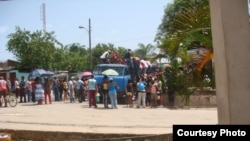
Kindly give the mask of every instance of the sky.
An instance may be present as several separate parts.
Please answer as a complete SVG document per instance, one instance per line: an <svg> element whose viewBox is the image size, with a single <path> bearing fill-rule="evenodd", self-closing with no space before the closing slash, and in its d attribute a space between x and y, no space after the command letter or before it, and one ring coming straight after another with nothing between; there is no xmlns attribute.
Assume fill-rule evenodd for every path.
<svg viewBox="0 0 250 141"><path fill-rule="evenodd" d="M4 1L0 0L0 61L5 61L8 59L16 60L12 53L8 52L6 45L9 39L7 37L10 33L15 33L17 26L24 30L34 32L43 30L42 9L42 5L45 4L46 28L46 32L55 32L54 37L65 46L74 43L79 43L89 48L89 36L88 32L89 28L89 18L91 22L91 45L93 49L98 43L102 43L106 44L111 43L116 47L120 46L134 50L134 49L138 49L138 44L141 43L145 45L149 44L156 45L154 41L157 31L158 26L162 23L162 19L164 15L164 10L168 3L172 3L174 0L10 0ZM85 29L79 29L79 25L85 27Z"/></svg>

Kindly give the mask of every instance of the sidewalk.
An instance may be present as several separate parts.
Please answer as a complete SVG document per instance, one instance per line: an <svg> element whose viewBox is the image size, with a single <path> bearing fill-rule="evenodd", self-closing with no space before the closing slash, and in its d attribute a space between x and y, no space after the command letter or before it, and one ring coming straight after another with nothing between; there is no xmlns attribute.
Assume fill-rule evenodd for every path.
<svg viewBox="0 0 250 141"><path fill-rule="evenodd" d="M39 105L32 103L20 103L15 107L0 108L0 129L30 130L41 131L54 131L73 132L117 134L117 133L128 134L161 134L172 133L172 128L173 124L217 124L217 108L199 108L179 109L157 108L147 108L143 109L131 108L127 108L126 105L119 105L117 109L104 109L102 104L98 104L98 108L89 108L87 102L80 103L76 102L72 103L66 102L54 102L51 104L43 105Z"/></svg>

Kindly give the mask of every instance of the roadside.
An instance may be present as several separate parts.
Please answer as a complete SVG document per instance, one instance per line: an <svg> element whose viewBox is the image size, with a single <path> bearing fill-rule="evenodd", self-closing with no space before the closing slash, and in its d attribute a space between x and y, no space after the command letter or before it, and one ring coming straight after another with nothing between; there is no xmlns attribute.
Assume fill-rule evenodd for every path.
<svg viewBox="0 0 250 141"><path fill-rule="evenodd" d="M98 108L89 108L87 102L80 103L76 102L75 103L63 102L53 102L52 104L42 105L37 105L33 103L20 103L15 107L0 108L0 119L1 129L27 130L44 131L82 132L87 133L126 134L163 134L172 133L172 126L175 124L217 124L217 108L193 108L183 109L155 108L146 108L142 109L133 108L129 108L125 105L119 105L117 109L104 109L102 104L98 104Z"/></svg>

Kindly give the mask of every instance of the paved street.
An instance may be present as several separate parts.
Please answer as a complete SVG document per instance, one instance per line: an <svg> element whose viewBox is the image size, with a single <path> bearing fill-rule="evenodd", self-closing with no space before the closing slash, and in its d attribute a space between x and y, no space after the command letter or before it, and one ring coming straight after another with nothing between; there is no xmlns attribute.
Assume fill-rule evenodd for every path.
<svg viewBox="0 0 250 141"><path fill-rule="evenodd" d="M133 108L127 108L126 105L119 105L117 109L104 109L102 104L98 104L98 108L89 108L87 102L80 103L76 102L75 103L63 102L54 102L51 104L43 105L39 105L32 103L20 103L15 107L0 108L0 128L3 129L31 130L52 131L78 132L93 133L116 133L139 134L159 134L172 133L172 124L217 124L217 108L192 108L186 109L150 108L141 109Z"/></svg>

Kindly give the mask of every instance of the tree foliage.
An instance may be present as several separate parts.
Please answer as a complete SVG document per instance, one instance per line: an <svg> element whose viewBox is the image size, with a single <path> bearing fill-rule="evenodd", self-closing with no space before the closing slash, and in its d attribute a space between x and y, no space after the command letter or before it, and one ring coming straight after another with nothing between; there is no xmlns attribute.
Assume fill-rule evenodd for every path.
<svg viewBox="0 0 250 141"><path fill-rule="evenodd" d="M210 13L209 0L188 0L190 1L182 0L174 0L173 3L167 5L162 21L158 28L158 32L155 39L157 41L159 49L166 54L171 61L172 68L170 68L171 74L172 75L168 82L174 84L178 93L184 95L186 100L190 94L189 87L196 86L202 82L202 76L205 76L205 73L210 74L214 71L211 67L204 67L202 72L194 71L190 72L189 67L191 62L193 58L191 54L188 53L188 50L193 49L204 48L212 52L213 52L211 28ZM214 75L210 75L210 80L214 80ZM180 70L184 72L180 76ZM180 57L181 62L177 61Z"/></svg>
<svg viewBox="0 0 250 141"><path fill-rule="evenodd" d="M54 59L53 55L56 51L56 46L63 46L54 38L53 34L55 34L53 32L49 33L45 33L41 31L37 31L32 33L30 31L22 30L21 31L20 27L16 27L16 32L9 35L8 36L9 40L7 44L7 50L11 52L15 55L17 59L20 63L20 68L23 69L29 69L40 68L51 69L51 63L52 63Z"/></svg>
<svg viewBox="0 0 250 141"><path fill-rule="evenodd" d="M20 63L19 69L23 70L30 71L37 68L42 68L55 71L67 70L71 72L75 72L87 69L89 65L86 60L88 60L87 55L86 57L87 52L84 46L80 46L79 44L74 44L64 46L59 42L58 42L54 36L54 32L49 33L41 31L32 32L20 29L20 27L16 27L16 32L11 34L8 36L9 40L7 44L7 49L15 55L17 59Z"/></svg>

